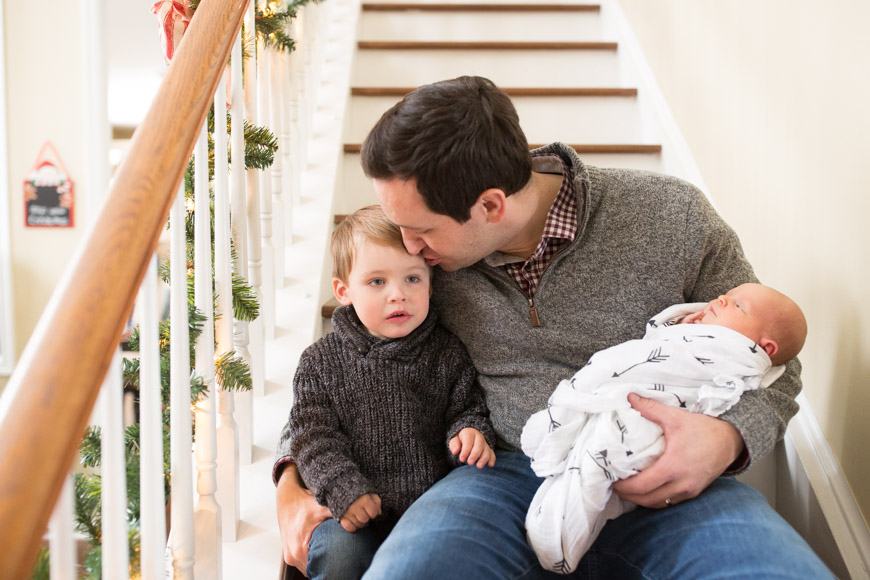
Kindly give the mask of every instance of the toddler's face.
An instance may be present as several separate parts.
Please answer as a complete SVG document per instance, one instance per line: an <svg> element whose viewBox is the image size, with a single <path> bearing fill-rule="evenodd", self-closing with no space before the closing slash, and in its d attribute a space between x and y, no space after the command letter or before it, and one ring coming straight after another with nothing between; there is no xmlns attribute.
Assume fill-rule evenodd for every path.
<svg viewBox="0 0 870 580"><path fill-rule="evenodd" d="M427 318L431 291L430 271L421 255L411 255L404 251L382 244L365 241L356 249L354 262L346 284L338 280L334 281L335 296L342 305L352 304L360 320L369 333L379 338L397 338L407 336Z"/></svg>

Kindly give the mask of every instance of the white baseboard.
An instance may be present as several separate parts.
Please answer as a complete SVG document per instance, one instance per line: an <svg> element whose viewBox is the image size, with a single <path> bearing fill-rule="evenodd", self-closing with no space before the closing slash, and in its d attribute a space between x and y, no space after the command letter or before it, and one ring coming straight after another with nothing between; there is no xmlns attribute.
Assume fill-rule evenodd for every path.
<svg viewBox="0 0 870 580"><path fill-rule="evenodd" d="M783 460L777 472L777 509L807 540L838 576L855 580L870 579L870 532L838 462L805 396L801 394L796 398L802 409L791 421L786 435ZM830 531L825 535L824 528Z"/></svg>

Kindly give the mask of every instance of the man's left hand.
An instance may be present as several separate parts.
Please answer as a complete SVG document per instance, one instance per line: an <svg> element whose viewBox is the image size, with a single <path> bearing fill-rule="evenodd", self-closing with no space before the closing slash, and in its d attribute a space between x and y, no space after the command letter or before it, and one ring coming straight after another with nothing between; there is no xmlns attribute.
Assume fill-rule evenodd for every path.
<svg viewBox="0 0 870 580"><path fill-rule="evenodd" d="M664 508L698 496L705 489L733 463L743 450L744 444L742 437L735 427L723 420L698 413L693 413L631 394L628 401L643 417L656 423L662 428L665 439L665 451L653 465L636 475L613 483L613 489L621 499L649 508Z"/></svg>

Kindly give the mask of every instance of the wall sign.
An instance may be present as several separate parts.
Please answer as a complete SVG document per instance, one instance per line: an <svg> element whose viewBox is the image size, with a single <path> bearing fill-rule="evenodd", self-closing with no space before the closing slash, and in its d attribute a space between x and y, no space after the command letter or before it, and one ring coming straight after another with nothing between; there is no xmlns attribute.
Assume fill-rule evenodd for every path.
<svg viewBox="0 0 870 580"><path fill-rule="evenodd" d="M72 227L74 223L74 185L56 150L50 142L46 142L42 147L33 166L24 182L25 216L25 225L29 227Z"/></svg>

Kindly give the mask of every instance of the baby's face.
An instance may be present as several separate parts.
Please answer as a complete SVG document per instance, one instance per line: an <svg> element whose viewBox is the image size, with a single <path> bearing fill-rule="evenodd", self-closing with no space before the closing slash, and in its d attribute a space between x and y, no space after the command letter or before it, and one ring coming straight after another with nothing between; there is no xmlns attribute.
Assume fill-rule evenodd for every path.
<svg viewBox="0 0 870 580"><path fill-rule="evenodd" d="M699 317L691 321L695 323L710 324L724 326L741 333L757 343L761 341L767 325L767 313L773 312L779 299L775 292L764 286L757 284L744 284L733 289L727 293L708 303Z"/></svg>
<svg viewBox="0 0 870 580"><path fill-rule="evenodd" d="M380 338L397 338L406 336L419 326L428 315L431 290L430 269L420 255L411 255L404 251L387 245L366 241L357 248L351 271L346 284L340 281L335 281L335 294L340 303L345 305L352 304L360 320L369 333Z"/></svg>

